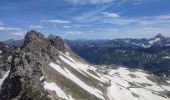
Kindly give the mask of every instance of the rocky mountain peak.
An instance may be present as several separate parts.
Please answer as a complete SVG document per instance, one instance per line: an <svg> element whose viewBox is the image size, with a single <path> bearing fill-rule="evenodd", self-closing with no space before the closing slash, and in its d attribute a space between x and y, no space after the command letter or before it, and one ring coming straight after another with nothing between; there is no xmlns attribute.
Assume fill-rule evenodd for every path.
<svg viewBox="0 0 170 100"><path fill-rule="evenodd" d="M44 39L44 35L39 32L32 30L28 32L27 33L25 37L25 40L29 40L36 41L40 39Z"/></svg>
<svg viewBox="0 0 170 100"><path fill-rule="evenodd" d="M49 35L48 38L45 38L44 35L39 32L35 31L32 30L32 31L27 32L26 36L25 37L24 44L22 48L26 48L31 50L42 51L47 51L52 48L55 48L55 50L64 51L65 47L64 45L65 45L64 41L58 36L53 35Z"/></svg>
<svg viewBox="0 0 170 100"><path fill-rule="evenodd" d="M55 47L57 50L61 51L65 50L64 41L58 36L53 35L49 35L47 39L50 45Z"/></svg>
<svg viewBox="0 0 170 100"><path fill-rule="evenodd" d="M39 32L32 30L28 32L27 33L25 36L24 44L31 43L29 42L34 43L38 43L44 41L45 39L44 35Z"/></svg>
<svg viewBox="0 0 170 100"><path fill-rule="evenodd" d="M10 69L12 73L9 73L6 84L3 84L2 88L0 92L0 99L6 99L13 98L17 99L18 97L23 99L23 100L27 99L31 99L31 97L35 97L40 99L44 98L45 95L47 95L47 93L43 88L43 86L40 80L40 78L44 72L44 68L48 68L48 63L53 60L57 59L58 53L58 51L64 49L64 43L60 37L56 36L48 36L51 38L45 38L40 32L32 31L27 32L27 33L25 37L23 46L19 49L15 50L16 51L12 54L11 69ZM38 95L34 94L35 90ZM37 88L36 89L36 90L33 89Z"/></svg>
<svg viewBox="0 0 170 100"><path fill-rule="evenodd" d="M153 38L161 38L159 39L166 38L160 33L159 33Z"/></svg>
<svg viewBox="0 0 170 100"><path fill-rule="evenodd" d="M58 55L58 51L64 52L65 50L65 44L63 40L58 36L53 35L49 35L48 38L44 38L46 37L41 33L36 31L32 31L34 30L27 32L27 33L25 37L24 44L21 48L20 52L18 53L26 55L28 59L28 56L30 60L34 59L35 61L42 62L40 63L45 62L42 60L49 61L51 59L56 59L55 57L59 56ZM43 61L39 61L39 58L43 59L41 60Z"/></svg>

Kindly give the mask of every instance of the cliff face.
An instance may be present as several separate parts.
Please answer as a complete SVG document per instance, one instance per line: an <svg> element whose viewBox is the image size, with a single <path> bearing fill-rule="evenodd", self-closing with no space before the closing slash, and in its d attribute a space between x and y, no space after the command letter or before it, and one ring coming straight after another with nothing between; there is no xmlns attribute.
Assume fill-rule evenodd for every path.
<svg viewBox="0 0 170 100"><path fill-rule="evenodd" d="M49 38L47 40L41 33L34 31L29 31L25 37L24 45L20 48L16 50L15 51L12 55L11 64L10 62L11 66L10 72L2 87L1 92L1 98L5 99L6 98L10 99L11 98L16 98L27 99L35 97L38 98L43 98L48 94L46 93L48 92L44 91L40 78L43 74L42 70L43 68L43 66L48 66L48 63L58 55L58 50L62 51L63 50L64 52L64 43L61 38L54 36L49 36Z"/></svg>
<svg viewBox="0 0 170 100"><path fill-rule="evenodd" d="M22 47L15 50L9 49L10 54L9 52L6 59L2 60L2 63L8 65L8 67L4 67L4 64L1 69L3 73L1 73L2 77L0 80L1 85L0 94L0 99L3 100L19 99L22 100L49 100L47 99L58 100L116 100L122 100L129 97L129 100L137 100L146 98L150 100L155 99L169 99L170 84L167 81L155 76L150 75L145 72L141 70L134 70L120 67L116 66L98 66L92 65L88 63L79 57L69 49L69 48L60 37L51 35L46 38L40 33L35 31L29 31L25 37L24 43ZM144 94L146 93L150 94L149 96ZM140 90L140 93L136 92Z"/></svg>

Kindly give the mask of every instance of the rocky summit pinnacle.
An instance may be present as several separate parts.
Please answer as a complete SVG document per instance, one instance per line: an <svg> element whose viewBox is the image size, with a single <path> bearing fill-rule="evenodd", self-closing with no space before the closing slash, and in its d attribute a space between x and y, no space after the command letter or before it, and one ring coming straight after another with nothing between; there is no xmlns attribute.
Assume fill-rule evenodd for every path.
<svg viewBox="0 0 170 100"><path fill-rule="evenodd" d="M160 33L158 34L153 38L162 38L160 39L166 38Z"/></svg>
<svg viewBox="0 0 170 100"><path fill-rule="evenodd" d="M35 31L30 31L26 34L23 46L14 50L9 49L10 53L7 52L2 49L0 53L1 58L6 57L1 63L0 68L0 100L126 100L145 100L143 99L152 100L169 100L170 83L166 80L162 79L158 76L150 75L149 73L142 70L134 69L130 69L119 66L114 65L106 66L99 66L90 64L82 59L73 52L61 38L57 36L51 35L46 38L40 33Z"/></svg>
<svg viewBox="0 0 170 100"><path fill-rule="evenodd" d="M25 37L25 40L28 41L38 41L40 39L44 39L44 35L39 32L32 30L28 32L27 33Z"/></svg>
<svg viewBox="0 0 170 100"><path fill-rule="evenodd" d="M34 31L31 31L27 32L27 33L25 37L24 43L22 48L28 47L28 48L32 49L36 49L47 45L47 42L45 38L41 33Z"/></svg>
<svg viewBox="0 0 170 100"><path fill-rule="evenodd" d="M58 49L59 50L61 50L59 51L65 50L64 41L58 36L53 35L49 35L48 38L47 38L50 44L51 45Z"/></svg>
<svg viewBox="0 0 170 100"><path fill-rule="evenodd" d="M48 63L53 59L58 59L56 58L55 58L58 54L59 49L62 53L64 50L64 43L60 37L54 36L47 39L41 33L34 31L30 31L26 34L23 46L19 49L15 50L15 52L10 56L12 56L11 63L11 69L10 69L12 73L9 73L9 74L6 80L6 84L3 84L2 88L1 89L0 99L8 99L15 98L29 99L33 97L37 96L37 98L46 99L43 97L47 94L42 88L41 82L39 80L43 72L42 71L43 66L48 66ZM40 93L37 95L37 94L32 94L35 92Z"/></svg>

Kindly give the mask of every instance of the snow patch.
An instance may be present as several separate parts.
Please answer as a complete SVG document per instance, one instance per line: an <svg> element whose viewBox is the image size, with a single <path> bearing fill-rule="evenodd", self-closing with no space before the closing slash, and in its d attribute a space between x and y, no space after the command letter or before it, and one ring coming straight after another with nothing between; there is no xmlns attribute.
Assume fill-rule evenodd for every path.
<svg viewBox="0 0 170 100"><path fill-rule="evenodd" d="M129 40L125 40L126 44L127 43L131 42Z"/></svg>
<svg viewBox="0 0 170 100"><path fill-rule="evenodd" d="M161 91L165 91L164 87L165 88L169 91L170 91L169 88L170 90L169 86L159 86L158 84L151 81L146 77L150 77L149 75L145 73L140 70L135 71L131 71L126 68L117 68L119 69L114 69L108 70L108 73L104 74L103 73L103 78L104 77L110 80L110 82L111 86L107 88L107 97L111 100L168 100L168 98L160 96L158 92ZM128 74L134 75L134 77L132 77ZM145 85L146 83L146 87ZM153 93L154 92L156 93Z"/></svg>
<svg viewBox="0 0 170 100"><path fill-rule="evenodd" d="M170 86L168 86L162 85L163 88L169 91L170 91Z"/></svg>
<svg viewBox="0 0 170 100"><path fill-rule="evenodd" d="M5 79L8 77L10 70L8 70L0 80L0 89Z"/></svg>
<svg viewBox="0 0 170 100"><path fill-rule="evenodd" d="M2 53L1 49L0 51L0 55Z"/></svg>
<svg viewBox="0 0 170 100"><path fill-rule="evenodd" d="M58 86L57 85L57 84L53 82L49 83L45 81L44 84L44 88L48 90L55 91L56 95L61 98L68 100L75 100L69 95L67 96L63 90Z"/></svg>
<svg viewBox="0 0 170 100"><path fill-rule="evenodd" d="M50 65L51 67L61 74L67 78L71 80L85 90L91 94L92 94L99 98L104 99L104 98L100 93L96 92L96 90L92 87L91 87L86 84L81 80L78 78L67 69L65 69L67 68L63 69L58 65L51 62Z"/></svg>
<svg viewBox="0 0 170 100"><path fill-rule="evenodd" d="M155 38L154 40L150 40L149 43L152 45L156 42L160 41L160 38Z"/></svg>
<svg viewBox="0 0 170 100"><path fill-rule="evenodd" d="M69 55L68 51L67 53L66 51L66 55Z"/></svg>
<svg viewBox="0 0 170 100"><path fill-rule="evenodd" d="M132 45L140 46L141 45L134 42L132 42Z"/></svg>
<svg viewBox="0 0 170 100"><path fill-rule="evenodd" d="M12 56L11 55L8 57L8 61L11 61L12 60Z"/></svg>
<svg viewBox="0 0 170 100"><path fill-rule="evenodd" d="M165 59L170 59L170 56L164 56L166 57L162 57Z"/></svg>
<svg viewBox="0 0 170 100"><path fill-rule="evenodd" d="M167 81L170 85L170 80L168 80Z"/></svg>
<svg viewBox="0 0 170 100"><path fill-rule="evenodd" d="M61 64L60 61L57 60L57 63Z"/></svg>
<svg viewBox="0 0 170 100"><path fill-rule="evenodd" d="M107 83L108 81L109 80L100 79L102 78L95 76L97 75L94 75L87 70L90 70L95 72L96 70L97 69L93 66L92 66L78 62L77 62L73 59L70 57L63 54L58 56L60 57L59 58L66 63L76 70L82 74L86 76L86 74L94 78L99 81L104 82L102 83Z"/></svg>
<svg viewBox="0 0 170 100"><path fill-rule="evenodd" d="M41 76L40 79L41 82L44 78L44 76Z"/></svg>
<svg viewBox="0 0 170 100"><path fill-rule="evenodd" d="M130 92L131 91L139 96L141 99L138 100L168 100L170 99L166 98L154 93L155 92L150 91L146 89L140 88L130 88Z"/></svg>
<svg viewBox="0 0 170 100"><path fill-rule="evenodd" d="M166 44L166 46L170 46L170 44Z"/></svg>
<svg viewBox="0 0 170 100"><path fill-rule="evenodd" d="M142 47L145 48L150 48L151 46L152 45L148 45L142 44Z"/></svg>
<svg viewBox="0 0 170 100"><path fill-rule="evenodd" d="M134 97L131 92L130 92L126 89L121 87L121 86L118 85L113 82L111 82L111 86L107 88L108 94L107 95L110 100L138 100L139 98Z"/></svg>

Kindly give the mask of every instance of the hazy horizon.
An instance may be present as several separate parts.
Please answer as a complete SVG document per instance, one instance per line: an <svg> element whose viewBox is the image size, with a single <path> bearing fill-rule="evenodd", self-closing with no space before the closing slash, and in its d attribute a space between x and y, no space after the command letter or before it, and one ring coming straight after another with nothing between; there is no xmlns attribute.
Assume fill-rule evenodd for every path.
<svg viewBox="0 0 170 100"><path fill-rule="evenodd" d="M134 37L129 37L125 38L127 37L122 38L118 38L108 39L88 39L84 38L72 39L68 39L62 38L65 40L78 41L76 40L80 41L78 40L83 41L89 41L93 40L91 41L96 40L110 40L123 39L148 39L153 38L159 34L160 34L165 37L168 38L170 38L169 36L165 36L160 33L157 34L151 37L146 38L144 37L134 38L136 37L132 38ZM24 35L22 38L18 38L18 39L11 38L4 40L0 40L1 41L5 41L12 40L16 41L17 40L22 40L26 37ZM44 37L46 38L50 35L52 34L49 34ZM58 36L60 35L55 35ZM26 35L26 34L25 33L25 35Z"/></svg>

